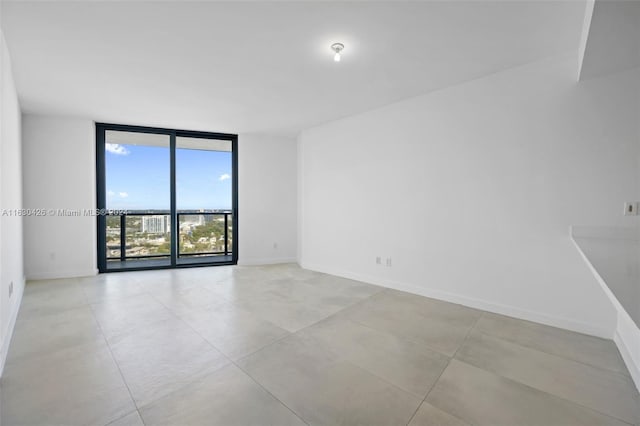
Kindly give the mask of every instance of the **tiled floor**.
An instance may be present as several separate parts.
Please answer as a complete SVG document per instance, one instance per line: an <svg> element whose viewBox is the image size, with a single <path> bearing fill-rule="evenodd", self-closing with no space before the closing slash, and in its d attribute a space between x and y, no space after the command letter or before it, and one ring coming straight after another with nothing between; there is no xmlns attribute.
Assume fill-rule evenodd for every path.
<svg viewBox="0 0 640 426"><path fill-rule="evenodd" d="M28 283L1 386L1 425L305 425L413 425L620 425L640 423L640 398L612 342L301 269L292 264L261 267L224 267L109 274L90 278Z"/></svg>

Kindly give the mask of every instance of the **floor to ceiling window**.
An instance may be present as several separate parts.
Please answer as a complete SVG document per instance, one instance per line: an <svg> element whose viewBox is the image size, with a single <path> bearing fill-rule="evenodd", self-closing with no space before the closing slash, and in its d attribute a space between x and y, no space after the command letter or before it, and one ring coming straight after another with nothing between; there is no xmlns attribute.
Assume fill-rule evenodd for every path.
<svg viewBox="0 0 640 426"><path fill-rule="evenodd" d="M106 124L96 124L97 153L98 249L98 264L100 272L222 264L235 264L237 260L237 135Z"/></svg>

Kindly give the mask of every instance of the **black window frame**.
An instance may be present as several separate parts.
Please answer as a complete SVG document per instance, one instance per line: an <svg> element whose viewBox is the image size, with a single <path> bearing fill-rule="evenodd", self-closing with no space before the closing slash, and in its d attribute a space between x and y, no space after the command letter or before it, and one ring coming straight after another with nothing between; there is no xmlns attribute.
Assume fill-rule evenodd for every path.
<svg viewBox="0 0 640 426"><path fill-rule="evenodd" d="M197 131L152 127L96 122L96 205L98 213L106 210L106 168L105 139L106 131L111 130L118 131L166 135L170 136L170 187L171 247L170 265L115 268L107 268L106 243L106 215L97 214L97 263L99 272L104 273L143 270L172 269L181 268L232 265L236 265L238 261L238 162L238 134L233 134ZM232 146L232 210L232 235L233 243L230 261L201 262L190 264L178 264L177 259L179 236L177 229L176 186L176 141L178 137L224 140L231 142Z"/></svg>

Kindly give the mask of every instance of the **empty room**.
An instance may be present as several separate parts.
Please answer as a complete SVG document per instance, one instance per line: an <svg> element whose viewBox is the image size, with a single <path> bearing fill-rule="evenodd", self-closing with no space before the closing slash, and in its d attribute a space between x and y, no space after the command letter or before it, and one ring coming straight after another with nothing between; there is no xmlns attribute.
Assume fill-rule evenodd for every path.
<svg viewBox="0 0 640 426"><path fill-rule="evenodd" d="M137 0L70 1L0 0L0 426L306 425L319 426L640 426L640 0L243 1Z"/></svg>

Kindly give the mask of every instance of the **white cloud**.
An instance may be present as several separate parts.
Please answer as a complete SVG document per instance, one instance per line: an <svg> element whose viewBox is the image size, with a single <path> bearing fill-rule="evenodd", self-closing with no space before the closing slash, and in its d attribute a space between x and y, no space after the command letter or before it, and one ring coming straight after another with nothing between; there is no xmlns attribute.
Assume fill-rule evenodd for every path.
<svg viewBox="0 0 640 426"><path fill-rule="evenodd" d="M229 179L232 177L229 174L225 173L226 174L222 174L219 178L219 181L224 181Z"/></svg>
<svg viewBox="0 0 640 426"><path fill-rule="evenodd" d="M121 198L125 198L128 197L128 193L126 192L120 192L119 195Z"/></svg>
<svg viewBox="0 0 640 426"><path fill-rule="evenodd" d="M130 152L123 146L119 144L115 144L107 143L105 145L105 150L113 154L120 155L128 155Z"/></svg>
<svg viewBox="0 0 640 426"><path fill-rule="evenodd" d="M111 197L115 195L115 192L111 190L110 189L107 193L107 196Z"/></svg>

